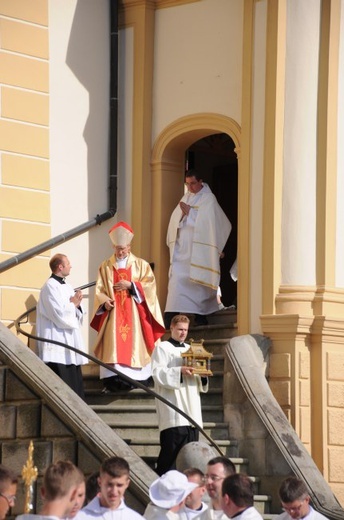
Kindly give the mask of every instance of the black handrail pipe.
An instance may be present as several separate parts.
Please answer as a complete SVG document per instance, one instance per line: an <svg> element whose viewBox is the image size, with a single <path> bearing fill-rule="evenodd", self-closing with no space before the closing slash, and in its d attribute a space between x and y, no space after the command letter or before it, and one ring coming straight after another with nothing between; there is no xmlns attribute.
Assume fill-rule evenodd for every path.
<svg viewBox="0 0 344 520"><path fill-rule="evenodd" d="M90 220L64 233L50 239L38 245L0 263L0 273L1 273L34 257L48 250L77 236L82 234L97 225L101 225L105 221L111 218L115 215L115 209L110 209L102 214L97 216Z"/></svg>

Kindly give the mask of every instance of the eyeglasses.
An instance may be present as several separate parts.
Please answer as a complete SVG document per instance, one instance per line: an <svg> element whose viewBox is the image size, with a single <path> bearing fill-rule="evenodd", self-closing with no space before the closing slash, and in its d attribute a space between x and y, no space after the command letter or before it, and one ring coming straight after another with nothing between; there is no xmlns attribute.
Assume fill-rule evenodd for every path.
<svg viewBox="0 0 344 520"><path fill-rule="evenodd" d="M285 512L290 513L299 513L301 510L303 504L305 500L302 500L300 505L292 507L288 507L282 504L282 507Z"/></svg>
<svg viewBox="0 0 344 520"><path fill-rule="evenodd" d="M9 506L14 505L15 501L16 501L16 496L14 495L6 495L2 493L0 493L0 496L6 499L8 503Z"/></svg>
<svg viewBox="0 0 344 520"><path fill-rule="evenodd" d="M215 482L217 482L224 479L226 477L222 477L215 475L205 475L204 477L204 481L207 482L209 480Z"/></svg>

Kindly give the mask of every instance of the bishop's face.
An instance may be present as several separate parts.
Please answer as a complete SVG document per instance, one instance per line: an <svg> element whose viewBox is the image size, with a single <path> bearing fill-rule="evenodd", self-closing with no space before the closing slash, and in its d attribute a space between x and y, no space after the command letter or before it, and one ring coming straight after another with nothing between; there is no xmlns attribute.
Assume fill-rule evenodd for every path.
<svg viewBox="0 0 344 520"><path fill-rule="evenodd" d="M114 246L115 255L117 259L121 260L127 257L130 251L130 245L126 245L128 246Z"/></svg>

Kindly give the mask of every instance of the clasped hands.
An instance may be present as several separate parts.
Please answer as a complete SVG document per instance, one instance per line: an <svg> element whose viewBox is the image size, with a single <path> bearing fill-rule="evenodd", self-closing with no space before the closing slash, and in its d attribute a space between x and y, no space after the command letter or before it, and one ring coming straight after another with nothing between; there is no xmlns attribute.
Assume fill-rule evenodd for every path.
<svg viewBox="0 0 344 520"><path fill-rule="evenodd" d="M82 294L81 290L76 290L74 296L71 296L70 298L70 302L74 304L77 307L79 307L83 298L83 294Z"/></svg>
<svg viewBox="0 0 344 520"><path fill-rule="evenodd" d="M183 216L188 216L191 208L192 207L184 202L180 202L180 204L179 204L183 214Z"/></svg>
<svg viewBox="0 0 344 520"><path fill-rule="evenodd" d="M113 290L116 292L126 290L130 290L132 285L130 281L124 279L117 282L113 285ZM114 300L108 299L104 304L105 310L109 311L113 309L114 307Z"/></svg>

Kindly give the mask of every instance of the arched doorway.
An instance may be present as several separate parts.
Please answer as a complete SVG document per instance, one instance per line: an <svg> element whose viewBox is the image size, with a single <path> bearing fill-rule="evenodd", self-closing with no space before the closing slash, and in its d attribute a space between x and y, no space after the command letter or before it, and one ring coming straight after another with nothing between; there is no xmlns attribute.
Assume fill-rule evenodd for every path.
<svg viewBox="0 0 344 520"><path fill-rule="evenodd" d="M166 232L171 213L183 194L184 186L185 157L187 151L192 152L192 147L206 139L216 140L215 135L220 135L219 140L224 147L228 146L231 150L231 166L233 174L231 180L237 179L238 188L229 185L224 188L223 178L230 179L228 164L215 161L204 179L207 183L208 176L211 175L211 185L219 201L226 211L231 206L232 213L228 215L235 229L227 245L231 250L226 259L227 265L223 267L223 272L227 271L228 278L231 260L236 254L236 242L240 247L240 228L237 223L237 215L240 210L237 201L237 194L240 189L240 126L229 117L217 114L204 113L181 118L172 123L163 130L156 139L152 153L151 169L152 177L152 200L151 251L155 266L155 273L161 306L164 310L167 289L169 262L169 256L166 244ZM238 321L242 310L247 315L248 300L246 295L240 299L240 287L239 285L238 308ZM248 238L247 233L242 233L241 247L248 252ZM231 205L229 195L230 191L236 201ZM231 299L231 294L227 293L226 298ZM200 151L196 150L196 158ZM243 186L248 186L246 180ZM226 304L231 302L226 300Z"/></svg>
<svg viewBox="0 0 344 520"><path fill-rule="evenodd" d="M193 143L186 151L186 163L187 169L196 169L200 174L203 180L208 184L215 195L220 205L229 219L232 225L232 230L224 250L224 257L221 261L221 283L222 301L225 306L236 304L237 290L237 283L230 277L230 269L236 259L237 253L237 243L238 179L238 164L234 141L228 134L222 133L218 134L211 134Z"/></svg>

